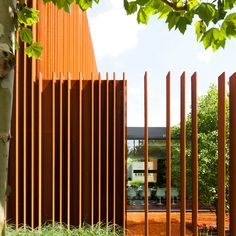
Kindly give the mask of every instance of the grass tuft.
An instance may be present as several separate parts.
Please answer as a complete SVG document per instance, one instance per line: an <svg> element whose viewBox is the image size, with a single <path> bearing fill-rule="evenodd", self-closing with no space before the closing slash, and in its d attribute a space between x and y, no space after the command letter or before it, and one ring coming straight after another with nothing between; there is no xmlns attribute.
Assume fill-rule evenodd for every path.
<svg viewBox="0 0 236 236"><path fill-rule="evenodd" d="M106 229L106 225L102 223L99 223L93 226L93 227L87 224L83 224L81 228L75 227L71 227L69 230L67 226L68 225L56 223L54 225L50 224L45 224L40 228L42 229L36 228L34 230L27 226L25 229L23 226L20 226L17 231L14 225L7 225L6 230L6 236L60 236L76 236L80 235L87 236L97 236L97 235L101 236L105 236L109 235L118 236L123 235L123 229L119 226L115 226L115 233L113 230L113 225L109 225Z"/></svg>

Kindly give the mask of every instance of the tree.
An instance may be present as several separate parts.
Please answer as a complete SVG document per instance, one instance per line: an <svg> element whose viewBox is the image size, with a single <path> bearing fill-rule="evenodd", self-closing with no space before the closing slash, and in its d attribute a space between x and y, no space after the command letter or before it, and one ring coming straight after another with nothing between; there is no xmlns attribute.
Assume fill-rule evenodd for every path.
<svg viewBox="0 0 236 236"><path fill-rule="evenodd" d="M217 171L218 165L218 93L216 85L212 84L209 89L206 95L199 97L198 110L198 131L199 153L198 169L199 179L199 200L203 202L217 210L218 187L217 182L218 175ZM226 103L226 136L227 138L226 145L226 205L227 209L229 209L229 198L228 194L229 190L229 177L228 173L229 163L229 107L229 100L227 96ZM187 138L187 151L186 155L187 163L187 173L189 173L187 179L187 186L191 186L191 114L189 114L187 118L186 130ZM180 129L178 125L173 128L173 135L180 135ZM175 154L178 154L179 150L175 150Z"/></svg>
<svg viewBox="0 0 236 236"><path fill-rule="evenodd" d="M212 205L217 209L217 203L218 191L217 182L218 174L217 172L218 160L218 105L217 101L218 97L218 92L216 86L212 85L209 90L206 96L200 97L199 108L199 187L200 199ZM226 205L228 209L229 203L228 193L229 187L229 177L228 173L229 163L229 100L227 96L226 103L226 135L227 139L226 144L226 168L227 172L226 179L226 188L227 198Z"/></svg>
<svg viewBox="0 0 236 236"><path fill-rule="evenodd" d="M0 65L0 235L4 235L5 208L5 197L6 193L7 173L9 149L10 132L11 114L12 106L13 90L14 70L13 66L14 56L15 48L14 50L15 40L14 13L16 6L16 1L8 1L0 0Z"/></svg>

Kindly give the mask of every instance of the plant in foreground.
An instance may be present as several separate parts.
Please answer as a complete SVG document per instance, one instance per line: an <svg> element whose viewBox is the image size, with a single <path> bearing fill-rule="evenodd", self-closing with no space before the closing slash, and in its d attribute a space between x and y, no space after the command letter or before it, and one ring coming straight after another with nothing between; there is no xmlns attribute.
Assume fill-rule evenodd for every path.
<svg viewBox="0 0 236 236"><path fill-rule="evenodd" d="M205 224L197 224L198 228L198 235L201 236L211 236L218 235L217 227L215 226L208 226ZM228 230L226 230L225 235L228 236L230 235Z"/></svg>
<svg viewBox="0 0 236 236"><path fill-rule="evenodd" d="M99 223L93 226L93 227L87 224L83 224L81 228L71 226L68 230L68 226L64 224L55 223L54 225L50 224L45 224L39 229L40 228L33 229L29 227L28 226L24 228L23 226L19 227L17 231L14 225L7 225L6 231L6 235L9 236L44 236L44 235L49 236L67 236L88 235L96 235L103 236L108 235L112 235L116 236L123 235L123 229L119 226L116 225L114 231L113 225L106 226L105 224Z"/></svg>

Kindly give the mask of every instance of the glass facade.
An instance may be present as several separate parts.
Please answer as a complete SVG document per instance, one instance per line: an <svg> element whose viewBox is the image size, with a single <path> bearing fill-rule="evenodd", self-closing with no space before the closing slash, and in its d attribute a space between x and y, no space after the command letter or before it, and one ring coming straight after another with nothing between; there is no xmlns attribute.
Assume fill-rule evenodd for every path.
<svg viewBox="0 0 236 236"><path fill-rule="evenodd" d="M149 210L152 211L165 211L166 205L166 151L165 128L149 128L149 133L151 133L151 138L149 134L148 149L148 188ZM143 127L138 127L136 128L128 129L128 139L127 143L128 148L127 161L127 196L128 210L132 211L144 210L145 197L144 190L145 183L144 178L144 170L145 172L144 163L144 150L145 142L143 136ZM179 211L180 207L180 142L178 137L174 139L172 136L171 147L171 206L172 210L176 210ZM192 176L191 167L191 153L186 153L186 209L191 211L192 207L192 183L191 174ZM199 198L199 210L208 210L212 208L211 206L207 205Z"/></svg>

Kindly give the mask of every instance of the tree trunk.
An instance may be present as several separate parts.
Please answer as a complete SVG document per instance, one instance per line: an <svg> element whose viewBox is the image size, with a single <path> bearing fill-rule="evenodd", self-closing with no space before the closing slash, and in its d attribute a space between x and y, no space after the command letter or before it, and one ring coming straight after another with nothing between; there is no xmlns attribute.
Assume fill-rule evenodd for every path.
<svg viewBox="0 0 236 236"><path fill-rule="evenodd" d="M3 236L5 235L5 224L6 214L5 209L6 197L7 177L8 163L9 151L10 129L12 109L13 92L14 74L14 69L12 66L11 62L14 57L15 51L15 28L14 26L15 16L14 16L16 0L0 0L0 235Z"/></svg>

